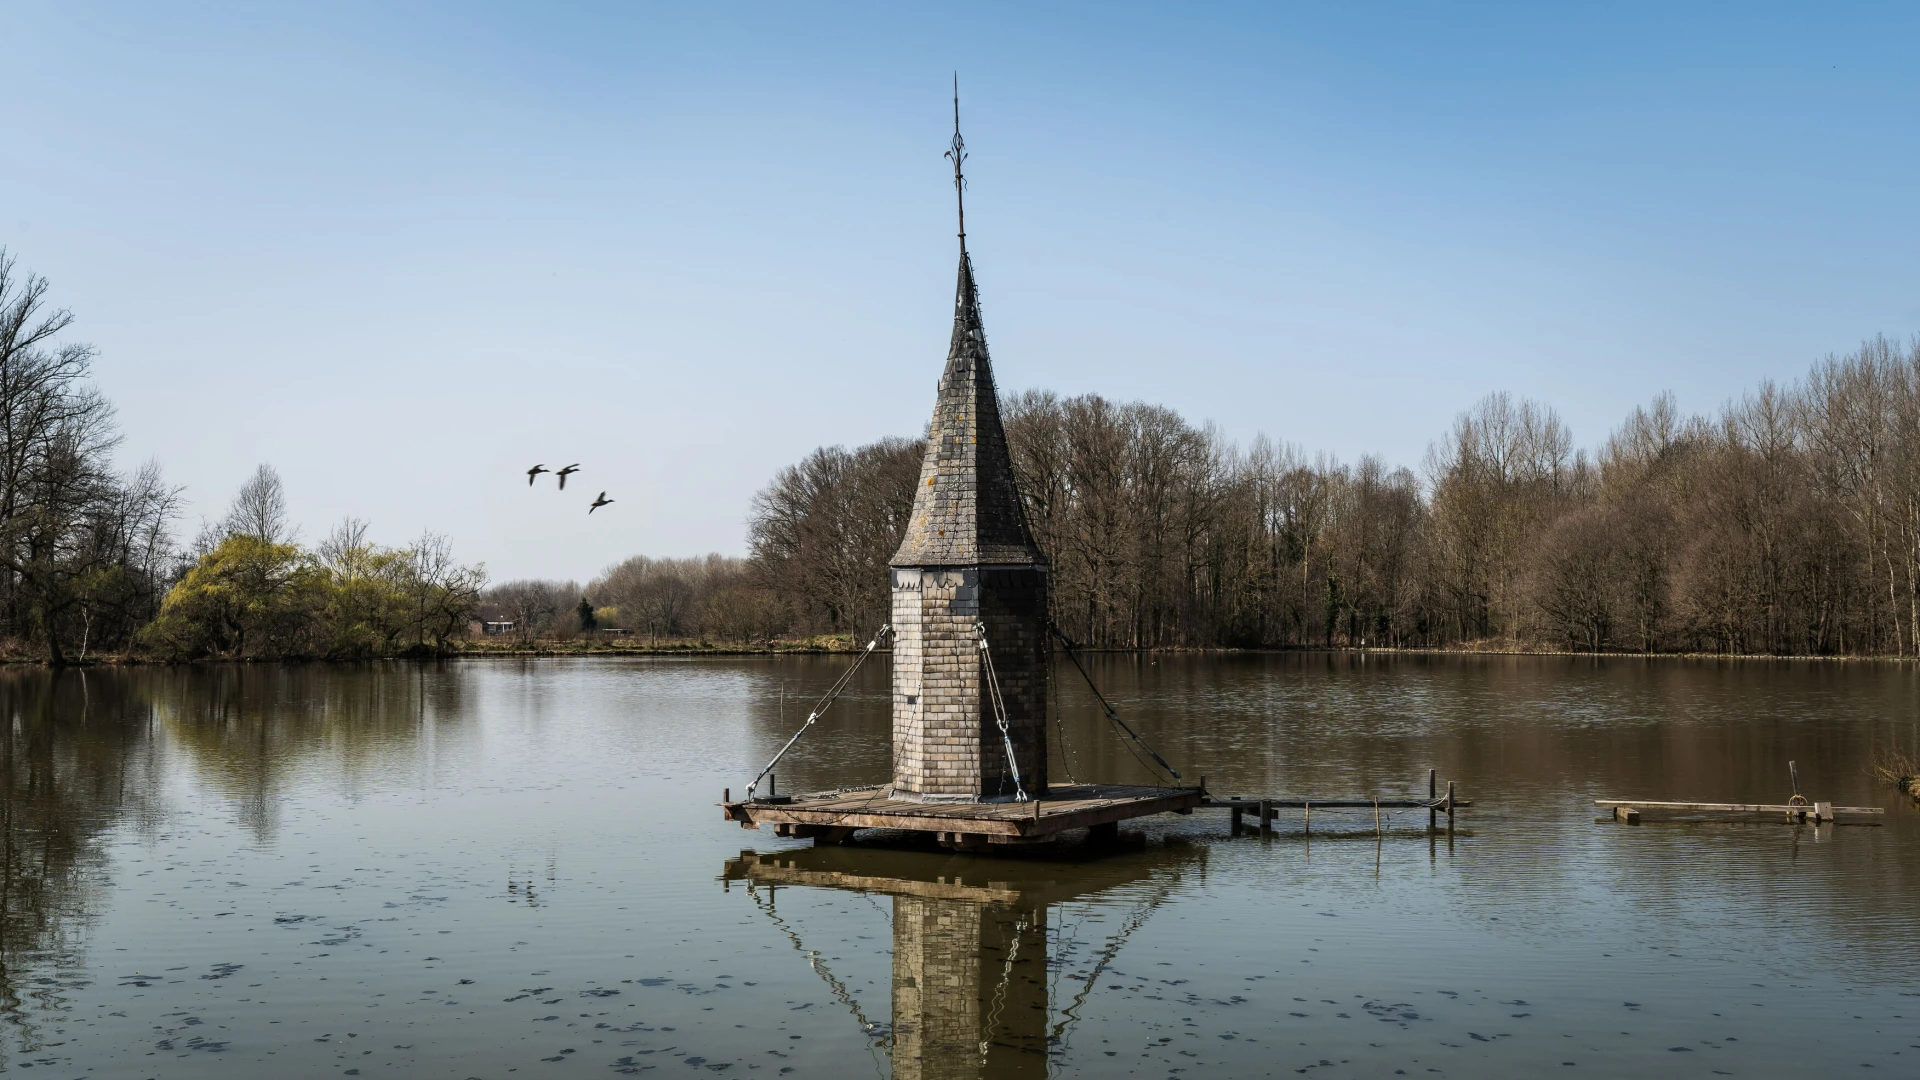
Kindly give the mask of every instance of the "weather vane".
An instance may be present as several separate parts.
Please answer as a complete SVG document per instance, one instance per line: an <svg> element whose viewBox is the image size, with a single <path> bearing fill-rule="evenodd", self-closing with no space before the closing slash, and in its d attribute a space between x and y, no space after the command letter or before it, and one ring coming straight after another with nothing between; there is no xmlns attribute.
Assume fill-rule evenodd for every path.
<svg viewBox="0 0 1920 1080"><path fill-rule="evenodd" d="M964 220L964 197L965 181L961 166L966 158L965 145L960 130L956 71L954 78L954 113L955 131L949 149L944 156L953 161L958 211L959 229L958 233L963 250L965 237Z"/></svg>

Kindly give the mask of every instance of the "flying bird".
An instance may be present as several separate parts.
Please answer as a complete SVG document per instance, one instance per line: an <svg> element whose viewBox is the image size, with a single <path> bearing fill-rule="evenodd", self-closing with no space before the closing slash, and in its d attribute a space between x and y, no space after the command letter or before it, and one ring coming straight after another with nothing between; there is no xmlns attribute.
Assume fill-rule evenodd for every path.
<svg viewBox="0 0 1920 1080"><path fill-rule="evenodd" d="M606 492L602 491L593 503L589 506L589 515L598 508L605 505L611 504L614 500L606 498Z"/></svg>
<svg viewBox="0 0 1920 1080"><path fill-rule="evenodd" d="M559 481L559 489L564 490L568 475L579 470L579 465L576 463L564 467L555 473Z"/></svg>
<svg viewBox="0 0 1920 1080"><path fill-rule="evenodd" d="M538 464L526 471L527 473L529 486L532 486L538 474L550 471L545 468L543 464Z"/></svg>

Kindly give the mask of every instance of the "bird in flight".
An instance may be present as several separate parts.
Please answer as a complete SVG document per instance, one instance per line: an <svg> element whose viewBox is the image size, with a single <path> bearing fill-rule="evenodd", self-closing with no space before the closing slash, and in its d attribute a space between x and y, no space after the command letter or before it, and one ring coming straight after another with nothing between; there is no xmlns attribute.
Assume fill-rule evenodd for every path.
<svg viewBox="0 0 1920 1080"><path fill-rule="evenodd" d="M554 473L557 477L559 482L559 489L564 490L568 475L579 470L579 465L576 463L564 467Z"/></svg>
<svg viewBox="0 0 1920 1080"><path fill-rule="evenodd" d="M543 464L537 464L531 468L527 472L529 486L532 486L538 474L550 471L545 468Z"/></svg>
<svg viewBox="0 0 1920 1080"><path fill-rule="evenodd" d="M593 503L589 506L589 514L600 507L606 505L611 504L614 500L606 498L606 492L602 491Z"/></svg>

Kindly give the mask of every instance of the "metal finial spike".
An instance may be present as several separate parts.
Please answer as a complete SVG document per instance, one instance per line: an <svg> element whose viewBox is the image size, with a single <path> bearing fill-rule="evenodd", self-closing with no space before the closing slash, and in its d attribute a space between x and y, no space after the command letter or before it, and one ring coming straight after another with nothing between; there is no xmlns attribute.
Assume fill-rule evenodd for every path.
<svg viewBox="0 0 1920 1080"><path fill-rule="evenodd" d="M952 160L954 168L959 228L958 234L963 252L965 239L964 218L964 198L965 182L962 166L966 157L965 146L960 129L957 83L957 71L954 75L954 116L955 128L950 147L944 156Z"/></svg>

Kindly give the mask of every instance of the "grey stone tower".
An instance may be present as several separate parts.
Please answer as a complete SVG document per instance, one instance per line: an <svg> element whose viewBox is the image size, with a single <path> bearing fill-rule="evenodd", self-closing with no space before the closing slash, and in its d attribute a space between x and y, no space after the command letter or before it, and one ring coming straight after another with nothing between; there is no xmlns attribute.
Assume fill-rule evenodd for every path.
<svg viewBox="0 0 1920 1080"><path fill-rule="evenodd" d="M1049 651L1046 643L1047 569L1026 524L1003 428L965 238L962 208L959 268L953 331L945 369L941 377L913 510L902 544L892 559L893 797L931 801L988 801L1044 794L1048 782L1045 730ZM996 677L1008 728L1003 738L988 675ZM957 185L963 155L956 117L954 152Z"/></svg>

